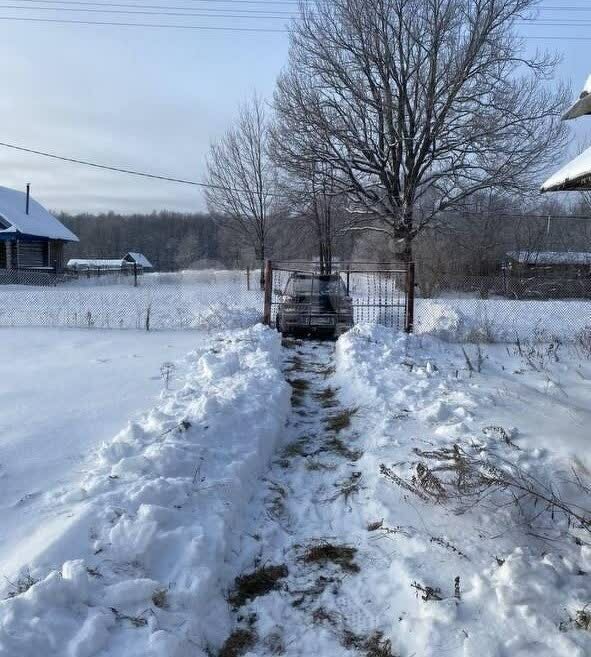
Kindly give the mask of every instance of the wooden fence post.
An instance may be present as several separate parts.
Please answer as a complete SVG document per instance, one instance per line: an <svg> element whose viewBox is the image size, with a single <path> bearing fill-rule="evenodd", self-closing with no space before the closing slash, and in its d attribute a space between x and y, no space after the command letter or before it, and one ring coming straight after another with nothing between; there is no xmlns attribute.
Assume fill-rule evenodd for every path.
<svg viewBox="0 0 591 657"><path fill-rule="evenodd" d="M406 333L412 333L414 328L415 284L415 263L412 262L407 263L406 282L406 298L405 321L405 327L404 329Z"/></svg>
<svg viewBox="0 0 591 657"><path fill-rule="evenodd" d="M248 265L246 268L246 275L247 287L247 291L250 291L250 268Z"/></svg>
<svg viewBox="0 0 591 657"><path fill-rule="evenodd" d="M271 260L266 260L265 264L264 287L264 302L263 323L269 327L271 324L271 309L272 301L273 279L273 272Z"/></svg>
<svg viewBox="0 0 591 657"><path fill-rule="evenodd" d="M138 276L137 267L137 262L134 262L133 265L134 283L134 287L137 287L138 285L138 281L137 274Z"/></svg>

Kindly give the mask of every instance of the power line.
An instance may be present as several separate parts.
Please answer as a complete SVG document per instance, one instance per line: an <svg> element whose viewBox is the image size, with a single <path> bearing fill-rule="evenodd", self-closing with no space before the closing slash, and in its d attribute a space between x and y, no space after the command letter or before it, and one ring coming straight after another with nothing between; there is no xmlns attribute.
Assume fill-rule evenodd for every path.
<svg viewBox="0 0 591 657"><path fill-rule="evenodd" d="M40 6L0 5L0 9L13 9L25 11L55 11L79 13L116 14L156 16L193 17L249 18L276 19L299 18L295 13L278 11L274 14L262 14L264 10L216 8L206 8L202 11L195 11L188 7L165 7L161 5L143 5L139 4L133 5L104 5L108 8L98 8L99 3L87 3L98 5L92 8L86 7ZM585 27L591 25L591 23L578 20L563 20L559 22L555 19L525 18L521 22L529 25L540 26L576 26ZM113 9L109 6L129 7L129 9ZM239 15L226 13L240 11Z"/></svg>
<svg viewBox="0 0 591 657"><path fill-rule="evenodd" d="M234 191L243 193L249 191L244 189L227 187L194 180L178 178L134 170L125 168L102 164L72 157L59 155L52 153L9 143L0 142L0 147L6 148L70 163L82 165L98 169L140 177L206 188Z"/></svg>
<svg viewBox="0 0 591 657"><path fill-rule="evenodd" d="M108 165L98 163L30 148L0 141L0 146L5 148L62 161L73 164L77 164L103 170L145 178L188 185L202 188L217 189L242 193L250 193L248 190L212 184L200 181L179 178ZM591 216L581 215L565 215L549 213L542 214L524 213L514 213L487 211L478 211L458 208L455 212L462 212L474 215L493 215L497 217L517 218L564 219L583 219L591 221ZM267 196L278 198L291 199L289 195L268 192Z"/></svg>
<svg viewBox="0 0 591 657"><path fill-rule="evenodd" d="M51 11L105 13L149 13L143 10L154 10L155 14L196 16L209 15L224 16L231 12L240 12L241 15L265 18L267 12L272 11L274 15L269 17L293 17L297 15L290 11L285 11L269 7L269 9L255 9L248 7L243 9L239 7L204 7L200 8L186 7L175 7L159 5L131 4L115 4L87 3L93 7L71 6L75 3L62 3L70 6L54 6L53 1L50 6L24 6L12 4L0 6L0 9L15 9L23 11ZM183 12L182 14L169 14L176 11ZM201 12L215 12L212 14L205 14ZM32 0L37 3L43 0ZM117 7L116 10L110 7Z"/></svg>
<svg viewBox="0 0 591 657"><path fill-rule="evenodd" d="M84 8L83 9L67 7L21 7L13 5L0 5L0 10L7 9L21 9L27 11L56 11L88 13L137 15L150 16L198 17L229 18L271 19L277 19L286 20L294 16L289 14L283 15L275 15L253 14L246 12L241 14L213 13L197 12L185 13L169 11L146 11L142 10L138 11L128 9L123 10Z"/></svg>
<svg viewBox="0 0 591 657"><path fill-rule="evenodd" d="M274 5L284 6L290 9L296 10L300 4L298 0L286 0L283 2L272 3L261 0L223 0L217 1L212 4L212 0L185 0L188 1L202 3L209 3L211 7L205 7L208 9L216 7L223 9L220 5L224 4L235 5L233 4L246 5L258 5L265 8L258 11L266 11L269 9L280 11ZM24 3L72 5L81 6L106 7L128 7L143 6L140 4L119 3L109 2L96 2L84 0L18 0ZM168 9L168 7L163 6L154 8ZM184 9L190 9L190 7L184 7ZM253 6L251 9L256 10Z"/></svg>
<svg viewBox="0 0 591 657"><path fill-rule="evenodd" d="M141 23L134 23L110 21L99 21L67 19L60 19L28 17L0 16L0 21L5 21L28 22L61 24L80 25L114 26L121 27L158 28L193 30L216 31L247 32L256 33L256 32L273 33L288 33L286 29L273 28L217 26L191 25L171 24Z"/></svg>

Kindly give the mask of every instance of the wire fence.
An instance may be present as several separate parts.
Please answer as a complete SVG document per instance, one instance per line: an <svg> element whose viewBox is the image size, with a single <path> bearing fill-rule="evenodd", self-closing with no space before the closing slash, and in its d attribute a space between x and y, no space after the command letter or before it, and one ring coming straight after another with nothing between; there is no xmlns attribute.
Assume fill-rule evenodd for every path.
<svg viewBox="0 0 591 657"><path fill-rule="evenodd" d="M77 278L56 274L51 270L0 271L0 327L44 326L107 329L186 329L215 330L247 327L263 320L264 292L259 285L259 271L235 270L208 270L167 273L145 273L136 277L126 272L101 272L100 276L81 275ZM574 340L591 326L591 276L578 272L528 271L517 274L504 271L488 276L449 274L424 270L418 262L416 269L414 312L414 332L420 334L432 334L448 340L511 342L518 337L542 339L556 336L563 340ZM395 330L404 330L407 319L408 270L393 265L355 264L355 268L342 264L336 266L351 298L355 323L381 324ZM274 318L290 275L302 265L290 266L278 262L273 272L270 300L270 323L274 326Z"/></svg>
<svg viewBox="0 0 591 657"><path fill-rule="evenodd" d="M515 272L500 271L496 274L484 276L439 273L424 275L418 263L415 308L415 332L436 334L449 340L510 342L522 338L573 340L591 325L591 275L578 272L544 270Z"/></svg>
<svg viewBox="0 0 591 657"><path fill-rule="evenodd" d="M30 271L4 272L0 287L0 326L31 326L138 329L211 329L242 328L262 320L263 294L259 287L256 272L238 271L189 271L170 273L145 273L137 278L124 272L112 272L99 276L72 278L67 275L55 275L50 272Z"/></svg>

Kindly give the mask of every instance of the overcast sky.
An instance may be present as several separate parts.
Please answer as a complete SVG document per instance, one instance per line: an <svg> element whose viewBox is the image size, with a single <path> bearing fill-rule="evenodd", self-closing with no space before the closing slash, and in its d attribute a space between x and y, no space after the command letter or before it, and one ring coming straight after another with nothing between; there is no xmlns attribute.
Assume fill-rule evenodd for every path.
<svg viewBox="0 0 591 657"><path fill-rule="evenodd" d="M109 0L111 11L161 12L157 15L97 12L107 0L81 2L50 0L0 0L0 66L2 86L0 97L0 141L98 162L183 178L203 179L204 161L210 141L218 137L231 122L239 102L254 90L269 98L276 78L287 57L287 38L284 32L209 31L4 20L10 17L234 27L250 27L281 30L290 11L298 5L290 0L131 0ZM204 209L202 192L196 188L94 170L0 148L0 185L22 188L31 181L35 197L53 210L82 211L116 210L126 212L171 209L189 211ZM562 0L543 0L540 21L520 27L530 47L547 47L564 55L556 79L570 81L576 96L591 70L591 7L588 0L572 0L566 8ZM224 17L162 15L168 13L226 13ZM66 11L83 6L87 11Z"/></svg>

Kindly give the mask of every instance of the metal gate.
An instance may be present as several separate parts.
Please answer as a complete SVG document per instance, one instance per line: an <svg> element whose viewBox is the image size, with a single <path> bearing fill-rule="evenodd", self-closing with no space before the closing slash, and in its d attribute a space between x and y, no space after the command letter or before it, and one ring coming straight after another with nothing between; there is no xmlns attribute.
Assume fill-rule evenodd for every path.
<svg viewBox="0 0 591 657"><path fill-rule="evenodd" d="M353 308L354 323L372 323L410 332L413 326L414 288L414 263L382 263L350 262L335 264L332 269L332 274L338 274L345 286ZM274 327L277 313L283 301L286 287L291 277L304 273L321 273L318 263L299 261L267 261L265 269L264 322Z"/></svg>

